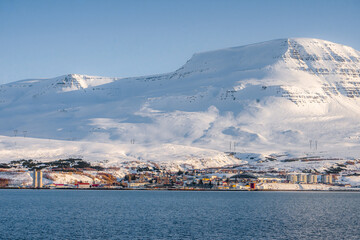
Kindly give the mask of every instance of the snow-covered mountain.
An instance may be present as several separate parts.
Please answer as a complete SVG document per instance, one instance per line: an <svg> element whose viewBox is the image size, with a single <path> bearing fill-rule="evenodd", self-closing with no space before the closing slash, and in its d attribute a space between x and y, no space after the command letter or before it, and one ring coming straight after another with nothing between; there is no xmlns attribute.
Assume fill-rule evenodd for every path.
<svg viewBox="0 0 360 240"><path fill-rule="evenodd" d="M244 46L196 54L181 68L171 73L151 76L128 78L108 78L71 74L50 79L31 79L0 85L0 162L22 158L50 159L76 155L95 160L108 160L112 163L131 160L156 161L180 164L189 161L197 166L222 165L239 161L223 152L251 153L266 155L277 153L285 153L292 156L301 156L307 154L341 157L358 157L360 152L360 52L350 47L318 39L297 38L276 40Z"/></svg>

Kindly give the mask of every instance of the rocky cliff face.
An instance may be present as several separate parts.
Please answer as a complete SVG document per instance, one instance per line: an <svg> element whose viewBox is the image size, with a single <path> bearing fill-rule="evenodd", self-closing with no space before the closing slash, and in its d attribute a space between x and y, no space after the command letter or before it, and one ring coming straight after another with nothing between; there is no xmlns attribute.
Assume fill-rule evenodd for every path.
<svg viewBox="0 0 360 240"><path fill-rule="evenodd" d="M321 101L325 101L333 96L343 95L352 98L356 98L360 97L359 93L360 79L360 57L359 52L349 47L336 44L327 41L311 39L288 39L288 50L284 56L284 62L289 65L289 69L308 72L310 74L318 77L322 81L322 88L324 95L320 90L316 97L307 95L310 99Z"/></svg>

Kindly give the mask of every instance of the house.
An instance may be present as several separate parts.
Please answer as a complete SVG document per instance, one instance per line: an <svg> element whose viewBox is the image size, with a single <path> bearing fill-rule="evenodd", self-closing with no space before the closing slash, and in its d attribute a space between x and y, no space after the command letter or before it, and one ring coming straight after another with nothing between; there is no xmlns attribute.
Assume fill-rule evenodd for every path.
<svg viewBox="0 0 360 240"><path fill-rule="evenodd" d="M144 188L146 184L147 185L150 183L146 182L130 182L129 184L128 182L128 187L131 188Z"/></svg>
<svg viewBox="0 0 360 240"><path fill-rule="evenodd" d="M75 187L78 188L90 188L90 183L85 183L79 182L75 184Z"/></svg>

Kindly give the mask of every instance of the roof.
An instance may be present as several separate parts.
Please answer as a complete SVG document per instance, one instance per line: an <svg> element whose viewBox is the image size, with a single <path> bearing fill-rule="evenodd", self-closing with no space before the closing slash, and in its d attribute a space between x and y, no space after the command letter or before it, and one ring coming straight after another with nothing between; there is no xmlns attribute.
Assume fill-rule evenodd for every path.
<svg viewBox="0 0 360 240"><path fill-rule="evenodd" d="M231 177L232 178L242 178L253 179L257 179L257 177L252 175L246 174L238 174Z"/></svg>

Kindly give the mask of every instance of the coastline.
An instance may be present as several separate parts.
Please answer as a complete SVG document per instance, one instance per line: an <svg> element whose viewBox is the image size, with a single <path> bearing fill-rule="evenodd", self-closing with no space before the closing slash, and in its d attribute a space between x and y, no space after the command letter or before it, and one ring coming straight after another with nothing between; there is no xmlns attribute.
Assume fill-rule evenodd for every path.
<svg viewBox="0 0 360 240"><path fill-rule="evenodd" d="M137 188L139 189L132 188L55 188L18 188L14 187L6 188L0 187L0 190L8 189L11 190L41 190L39 191L46 190L67 190L78 191L76 190L83 191L81 190L89 191L93 190L94 191L173 191L196 192L359 192L360 194L360 188L358 189L338 189L330 190L332 189L326 190L292 190L270 189L257 189L253 190L239 189L229 190L231 189L215 189L213 190L205 189L152 189Z"/></svg>

